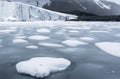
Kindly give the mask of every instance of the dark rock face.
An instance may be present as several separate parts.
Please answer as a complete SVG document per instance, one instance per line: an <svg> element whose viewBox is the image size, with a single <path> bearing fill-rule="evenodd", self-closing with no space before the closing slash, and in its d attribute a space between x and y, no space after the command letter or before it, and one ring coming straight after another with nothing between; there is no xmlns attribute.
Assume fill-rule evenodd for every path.
<svg viewBox="0 0 120 79"><path fill-rule="evenodd" d="M26 3L40 7L42 7L55 11L64 12L68 12L72 11L71 12L75 10L83 11L85 12L94 14L102 16L111 15L120 15L120 9L119 11L120 5L106 0L6 0L9 1L17 1L21 2Z"/></svg>
<svg viewBox="0 0 120 79"><path fill-rule="evenodd" d="M120 5L119 5L115 3L109 2L105 0L97 0L98 1L102 2L99 4L96 3L96 0L58 0L51 0L51 4L46 6L45 4L44 8L45 8L56 11L60 11L60 12L64 11L65 12L77 10L86 12L96 14L101 16L112 15L120 15L120 9L119 11L120 6ZM106 8L106 6L108 7L110 8Z"/></svg>

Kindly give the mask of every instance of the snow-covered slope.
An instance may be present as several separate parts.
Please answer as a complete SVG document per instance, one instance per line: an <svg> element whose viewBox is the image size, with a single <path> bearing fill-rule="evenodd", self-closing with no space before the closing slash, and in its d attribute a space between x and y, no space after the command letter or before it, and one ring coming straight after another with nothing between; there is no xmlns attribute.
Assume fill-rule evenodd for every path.
<svg viewBox="0 0 120 79"><path fill-rule="evenodd" d="M111 9L111 6L103 3L102 1L98 0L94 0L95 2L100 8L105 9Z"/></svg>
<svg viewBox="0 0 120 79"><path fill-rule="evenodd" d="M68 20L77 18L77 16L65 14L61 13L48 10L41 8L36 7L31 5L25 4L18 2L12 2L0 1L0 20L3 21L39 21L43 20L41 21L48 20Z"/></svg>

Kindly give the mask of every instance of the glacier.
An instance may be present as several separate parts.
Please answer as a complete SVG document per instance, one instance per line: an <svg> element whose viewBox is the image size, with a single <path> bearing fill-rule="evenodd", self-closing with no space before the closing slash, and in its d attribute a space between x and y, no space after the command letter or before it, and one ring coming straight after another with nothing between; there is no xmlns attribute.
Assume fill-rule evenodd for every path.
<svg viewBox="0 0 120 79"><path fill-rule="evenodd" d="M78 16L67 14L61 13L48 10L41 8L31 5L26 4L19 2L14 2L0 1L0 21L43 21L47 20L50 21L54 21L58 20L63 21L67 20L76 19L77 17Z"/></svg>
<svg viewBox="0 0 120 79"><path fill-rule="evenodd" d="M23 3L32 5L40 7L44 7L46 5L50 5L51 4L51 0L0 0L3 1L16 2L22 2Z"/></svg>

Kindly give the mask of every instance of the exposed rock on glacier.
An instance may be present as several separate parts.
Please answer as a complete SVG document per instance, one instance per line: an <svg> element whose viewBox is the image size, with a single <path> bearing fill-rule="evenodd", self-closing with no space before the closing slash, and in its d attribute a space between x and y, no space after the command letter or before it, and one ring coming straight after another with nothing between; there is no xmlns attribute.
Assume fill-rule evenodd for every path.
<svg viewBox="0 0 120 79"><path fill-rule="evenodd" d="M38 21L51 20L55 20L53 21L58 20L65 20L76 19L77 17L77 16L66 14L52 11L41 8L36 7L31 5L25 4L18 2L14 2L0 1L0 21Z"/></svg>
<svg viewBox="0 0 120 79"><path fill-rule="evenodd" d="M27 74L38 78L42 78L50 75L50 73L55 72L61 71L66 69L71 63L69 60L62 58L57 58L43 57L36 57L38 58L33 58L27 61L23 61L17 64L16 67L17 71L20 73Z"/></svg>

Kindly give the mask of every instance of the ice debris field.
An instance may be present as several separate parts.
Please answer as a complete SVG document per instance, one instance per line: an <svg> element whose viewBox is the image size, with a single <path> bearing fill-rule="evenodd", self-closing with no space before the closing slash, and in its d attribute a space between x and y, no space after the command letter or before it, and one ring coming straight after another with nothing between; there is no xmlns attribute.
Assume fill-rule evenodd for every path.
<svg viewBox="0 0 120 79"><path fill-rule="evenodd" d="M120 23L118 22L107 22L109 23L103 22L73 22L53 21L55 22L49 21L45 21L41 22L1 22L0 25L0 49L1 51L0 56L10 56L8 57L1 58L2 60L7 59L10 61L15 62L17 73L27 74L31 76L41 78L52 75L56 75L51 73L59 72L65 70L67 71L68 73L67 68L73 66L75 62L78 66L75 68L79 68L73 72L70 72L74 75L72 76L77 75L73 73L79 70L80 73L79 67L85 67L92 66L93 70L106 67L106 65L94 63L93 60L100 62L107 62L112 63L108 61L110 60L111 61L110 57L116 57L114 58L120 57ZM79 63L82 59L84 59L84 63L80 64L82 65L76 63L79 59ZM8 61L6 60L0 63L2 63L2 64L0 68L5 65L4 63ZM105 58L110 58L106 60L103 60L105 56ZM96 72L91 70L91 72ZM19 76L23 76L25 75L21 75ZM2 72L6 73L5 71ZM113 78L112 75L111 78ZM114 64L115 66L115 61Z"/></svg>

